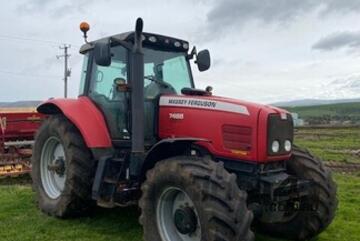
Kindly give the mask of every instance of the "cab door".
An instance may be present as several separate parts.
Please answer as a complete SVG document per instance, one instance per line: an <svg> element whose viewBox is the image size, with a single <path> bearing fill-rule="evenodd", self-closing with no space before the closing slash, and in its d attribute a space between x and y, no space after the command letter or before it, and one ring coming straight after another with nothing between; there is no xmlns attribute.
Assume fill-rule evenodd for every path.
<svg viewBox="0 0 360 241"><path fill-rule="evenodd" d="M120 91L119 84L128 82L128 75L129 71L128 60L128 50L121 46L115 46L111 48L112 58L111 65L106 67L98 65L93 61L91 68L91 74L88 95L104 114L111 137L114 140L126 140L130 139L129 130L129 92Z"/></svg>

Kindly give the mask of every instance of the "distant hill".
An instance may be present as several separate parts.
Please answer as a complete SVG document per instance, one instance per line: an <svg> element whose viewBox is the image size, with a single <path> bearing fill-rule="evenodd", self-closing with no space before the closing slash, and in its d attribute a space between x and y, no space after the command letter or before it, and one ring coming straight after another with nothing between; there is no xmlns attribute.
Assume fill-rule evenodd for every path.
<svg viewBox="0 0 360 241"><path fill-rule="evenodd" d="M307 99L295 100L291 101L277 102L270 105L272 105L282 107L288 107L307 106L311 106L324 105L342 103L349 103L360 102L360 98L356 98L354 99L338 99L332 100L312 99Z"/></svg>
<svg viewBox="0 0 360 241"><path fill-rule="evenodd" d="M0 107L2 108L6 108L23 107L35 107L39 105L42 101L18 101L16 102L0 102Z"/></svg>
<svg viewBox="0 0 360 241"><path fill-rule="evenodd" d="M353 102L351 103L342 103L322 105L310 106L285 107L284 108L291 112L298 113L299 117L307 122L311 125L316 124L329 124L333 123L340 124L344 123L353 124L360 124L360 102Z"/></svg>

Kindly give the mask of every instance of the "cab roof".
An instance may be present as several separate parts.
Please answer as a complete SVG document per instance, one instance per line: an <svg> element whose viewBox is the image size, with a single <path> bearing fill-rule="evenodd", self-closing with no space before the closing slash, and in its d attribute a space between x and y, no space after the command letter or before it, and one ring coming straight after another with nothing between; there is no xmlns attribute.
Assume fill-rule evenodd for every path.
<svg viewBox="0 0 360 241"><path fill-rule="evenodd" d="M187 41L171 37L153 33L149 33L143 32L143 46L153 48L164 50L178 52L188 52L189 48L189 44ZM81 46L80 53L83 54L90 50L94 48L96 42L114 40L114 42L118 41L122 41L127 42L131 44L134 42L134 31L129 31L131 32L126 32L99 39L99 40L92 41Z"/></svg>

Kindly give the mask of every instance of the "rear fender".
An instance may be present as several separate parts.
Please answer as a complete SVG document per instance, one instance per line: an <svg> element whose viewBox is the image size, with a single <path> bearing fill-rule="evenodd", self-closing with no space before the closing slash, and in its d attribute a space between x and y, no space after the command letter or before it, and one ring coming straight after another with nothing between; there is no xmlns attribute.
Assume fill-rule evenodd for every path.
<svg viewBox="0 0 360 241"><path fill-rule="evenodd" d="M80 97L77 99L51 99L43 103L36 108L39 113L50 115L58 114L62 114L70 120L78 129L83 137L86 144L88 148L111 148L112 144L108 129L104 118L102 113L93 103L88 97Z"/></svg>

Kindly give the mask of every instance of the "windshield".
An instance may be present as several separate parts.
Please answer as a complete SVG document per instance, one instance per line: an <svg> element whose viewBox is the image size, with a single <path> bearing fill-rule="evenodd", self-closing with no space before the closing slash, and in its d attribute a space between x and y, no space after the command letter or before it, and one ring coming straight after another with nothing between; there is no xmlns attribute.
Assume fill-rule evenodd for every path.
<svg viewBox="0 0 360 241"><path fill-rule="evenodd" d="M165 82L173 87L177 93L177 94L181 94L181 89L185 87L193 87L190 68L189 70L189 65L186 59L186 54L182 52L170 52L145 48L144 49L144 66L145 86L151 83L150 79L154 79L157 81Z"/></svg>
<svg viewBox="0 0 360 241"><path fill-rule="evenodd" d="M148 86L153 82L164 82L172 87L171 89L178 94L181 94L181 90L186 87L192 88L193 85L190 67L186 58L186 53L180 52L171 52L151 49L149 48L144 48L144 87ZM103 96L110 99L116 98L116 91L114 91L114 83L121 80L125 83L128 82L128 68L129 68L127 56L127 51L123 46L120 45L112 47L112 58L111 65L109 66L92 65L91 79L89 91L90 95L94 94Z"/></svg>

